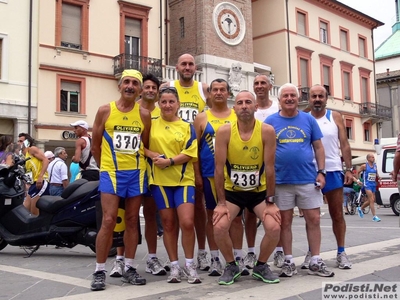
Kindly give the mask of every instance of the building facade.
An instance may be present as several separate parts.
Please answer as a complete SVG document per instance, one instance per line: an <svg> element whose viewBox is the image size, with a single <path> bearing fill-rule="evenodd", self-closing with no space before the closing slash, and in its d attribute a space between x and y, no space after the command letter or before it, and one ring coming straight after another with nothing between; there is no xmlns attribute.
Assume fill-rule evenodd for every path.
<svg viewBox="0 0 400 300"><path fill-rule="evenodd" d="M164 81L177 79L175 65L179 56L184 53L194 54L198 68L195 79L208 83L217 78L223 78L229 81L236 92L242 89L252 90L254 76L258 73L270 74L276 84L271 94L275 95L278 87L289 81L298 86L301 92L301 108L305 108L309 88L316 84L324 85L329 93L328 107L342 113L354 156L364 155L373 150L374 139L378 137L377 125L389 118L386 111L377 109L375 91L373 43L371 38L373 30L382 23L334 0L236 0L232 1L210 0L130 0L108 1L72 0L48 1L36 1L33 17L36 30L36 38L32 43L37 61L32 61L35 83L32 112L33 136L42 143L42 149L51 150L58 146L64 146L72 155L75 139L70 123L82 118L92 125L99 106L119 98L116 82L124 68L136 68L143 72L152 72ZM0 0L0 6L12 7L11 1ZM14 89L7 98L18 98ZM20 63L14 52L10 52L14 60ZM6 34L0 25L0 38ZM10 23L14 22L9 13Z"/></svg>
<svg viewBox="0 0 400 300"><path fill-rule="evenodd" d="M38 50L37 46L38 30L38 1L25 1L21 3L15 1L5 0L1 0L0 3L0 135L10 135L16 140L19 132L30 132L32 128L30 125L37 116L37 90L38 86L37 79L37 58Z"/></svg>

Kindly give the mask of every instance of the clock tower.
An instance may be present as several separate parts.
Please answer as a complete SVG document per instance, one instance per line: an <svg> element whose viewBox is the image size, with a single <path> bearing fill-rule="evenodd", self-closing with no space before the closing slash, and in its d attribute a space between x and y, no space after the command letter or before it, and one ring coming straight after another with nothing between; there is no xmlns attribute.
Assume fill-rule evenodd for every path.
<svg viewBox="0 0 400 300"><path fill-rule="evenodd" d="M218 69L220 73L223 70L227 78L230 69L234 63L240 63L242 71L250 72L254 72L253 61L252 21L252 12L251 1L247 0L221 1L223 0L168 0L169 8L169 65L175 65L179 56L184 53L191 53L196 59L196 64L205 72L208 82L218 77L225 78L216 74L210 74L211 69Z"/></svg>

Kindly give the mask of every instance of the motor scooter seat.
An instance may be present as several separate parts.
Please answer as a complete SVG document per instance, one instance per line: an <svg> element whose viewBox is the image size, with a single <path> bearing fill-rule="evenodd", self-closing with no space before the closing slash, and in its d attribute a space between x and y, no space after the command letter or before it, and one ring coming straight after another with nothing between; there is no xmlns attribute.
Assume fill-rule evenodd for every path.
<svg viewBox="0 0 400 300"><path fill-rule="evenodd" d="M84 199L85 195L98 188L99 181L92 181L88 182L87 180L81 179L74 185L75 181L66 188L62 194L62 196L42 196L37 203L37 207L38 207L40 211L44 211L54 215L57 211L61 208L71 203L80 199ZM67 195L66 199L64 197Z"/></svg>

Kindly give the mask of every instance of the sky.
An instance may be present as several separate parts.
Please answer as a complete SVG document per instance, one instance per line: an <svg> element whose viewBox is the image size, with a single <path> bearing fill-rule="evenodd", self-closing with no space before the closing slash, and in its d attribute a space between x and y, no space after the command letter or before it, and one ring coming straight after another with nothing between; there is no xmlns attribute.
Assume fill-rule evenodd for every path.
<svg viewBox="0 0 400 300"><path fill-rule="evenodd" d="M375 49L391 35L392 31L392 26L395 22L395 0L337 0L344 4L353 8L373 18L385 23L385 25L381 26L374 30L374 45Z"/></svg>

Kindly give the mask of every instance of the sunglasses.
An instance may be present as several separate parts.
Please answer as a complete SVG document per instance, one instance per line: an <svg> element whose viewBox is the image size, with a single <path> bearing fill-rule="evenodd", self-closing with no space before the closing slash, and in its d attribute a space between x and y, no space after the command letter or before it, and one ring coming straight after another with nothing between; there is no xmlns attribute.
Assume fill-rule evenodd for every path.
<svg viewBox="0 0 400 300"><path fill-rule="evenodd" d="M164 93L168 93L170 92L176 95L178 95L177 89L174 87L162 87L164 88L160 88L159 93L160 95Z"/></svg>

